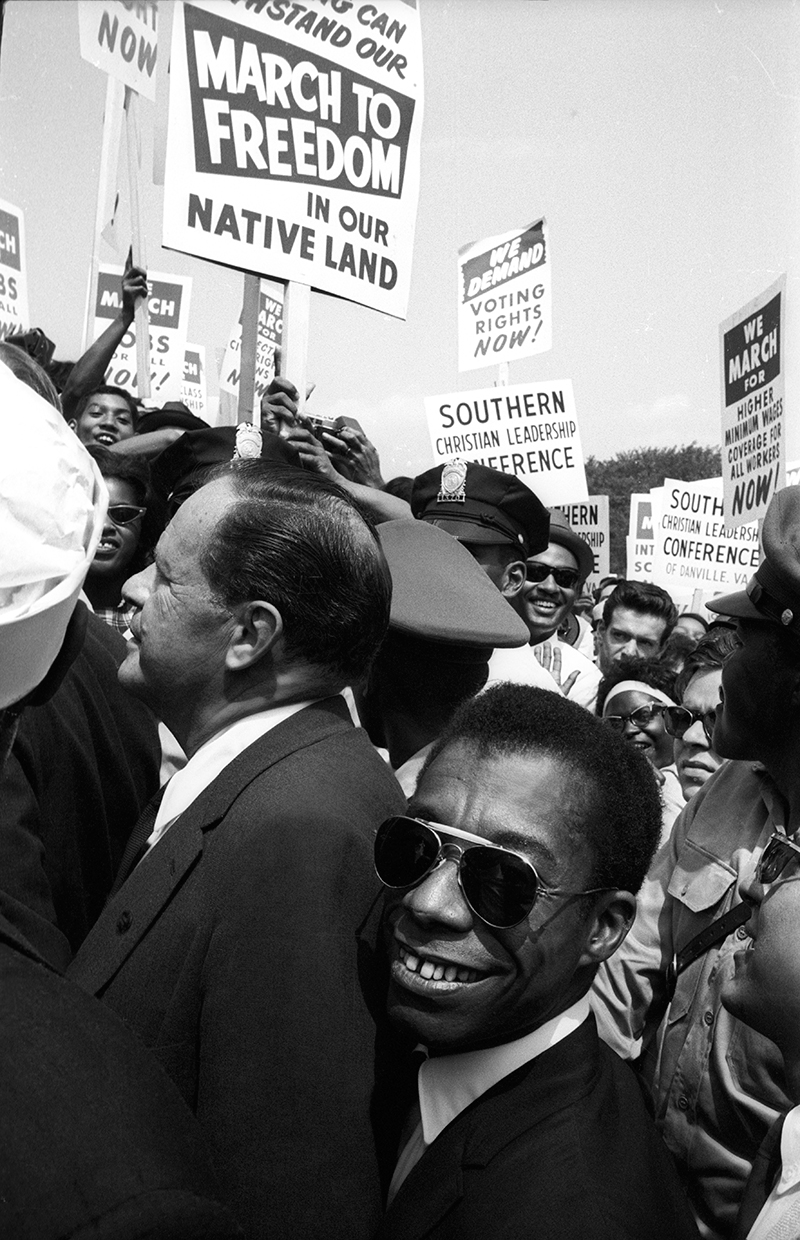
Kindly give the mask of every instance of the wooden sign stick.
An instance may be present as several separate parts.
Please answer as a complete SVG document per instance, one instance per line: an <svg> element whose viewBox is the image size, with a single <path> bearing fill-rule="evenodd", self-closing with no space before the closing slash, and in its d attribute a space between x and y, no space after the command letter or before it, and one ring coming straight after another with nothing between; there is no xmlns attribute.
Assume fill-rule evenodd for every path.
<svg viewBox="0 0 800 1240"><path fill-rule="evenodd" d="M101 232L108 221L111 186L116 181L121 133L124 98L124 85L115 78L108 76L103 126L96 212L91 255L85 319L83 329L81 353L85 353L92 341L99 272Z"/></svg>
<svg viewBox="0 0 800 1240"><path fill-rule="evenodd" d="M255 391L255 378L261 281L260 276L248 273L244 273L244 280L241 335L240 368L238 410L238 421L254 422L260 426L260 409L254 417Z"/></svg>
<svg viewBox="0 0 800 1240"><path fill-rule="evenodd" d="M298 415L302 415L306 399L308 346L311 298L311 289L309 285L289 280L285 285L281 350L280 374L295 384L298 392Z"/></svg>
<svg viewBox="0 0 800 1240"><path fill-rule="evenodd" d="M147 265L139 189L139 179L141 167L141 160L138 118L138 95L131 88L125 87L126 128L129 188L132 234L132 255L134 265L146 270ZM137 394L142 400L150 397L150 352L148 307L146 298L141 298L137 303L135 313L137 365Z"/></svg>

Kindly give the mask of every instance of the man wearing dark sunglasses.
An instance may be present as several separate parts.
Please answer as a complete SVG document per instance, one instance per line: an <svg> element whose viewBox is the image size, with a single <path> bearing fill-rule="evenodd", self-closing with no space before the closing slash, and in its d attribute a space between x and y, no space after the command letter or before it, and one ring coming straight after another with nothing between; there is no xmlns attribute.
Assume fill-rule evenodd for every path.
<svg viewBox="0 0 800 1240"><path fill-rule="evenodd" d="M526 562L526 580L519 594L509 600L526 624L530 634L529 647L522 651L497 651L490 666L490 681L510 680L516 683L528 683L560 692L588 710L594 709L601 674L589 658L557 635L571 613L583 583L593 568L594 556L589 544L574 532L559 509L553 508L550 513L547 547L529 556Z"/></svg>
<svg viewBox="0 0 800 1240"><path fill-rule="evenodd" d="M595 1004L602 1036L623 1055L640 1060L642 1075L652 1092L658 1126L676 1160L705 1237L731 1237L749 1167L771 1123L792 1105L776 1046L722 1005L721 996L735 970L735 956L749 936L746 925L720 938L716 923L742 904L737 888L751 877L762 850L775 832L795 836L800 818L800 487L779 490L770 504L763 526L764 559L745 590L713 601L709 609L737 618L736 641L721 670L721 694L711 741L718 756L731 759L711 776L687 804L643 885L636 921L621 950L598 974ZM709 708L707 700L696 707L702 718L691 725L696 737Z"/></svg>
<svg viewBox="0 0 800 1240"><path fill-rule="evenodd" d="M654 1131L632 1073L598 1041L587 994L598 965L618 948L634 913L635 897L660 833L660 807L649 769L640 757L586 712L550 692L508 684L494 687L462 707L434 747L406 815L387 820L376 836L374 864L386 888L386 938L390 961L389 1014L429 1054L418 1075L417 1101L405 1126L380 1240L514 1240L527 1235L557 1236L566 1240L660 1240L698 1236L669 1160Z"/></svg>

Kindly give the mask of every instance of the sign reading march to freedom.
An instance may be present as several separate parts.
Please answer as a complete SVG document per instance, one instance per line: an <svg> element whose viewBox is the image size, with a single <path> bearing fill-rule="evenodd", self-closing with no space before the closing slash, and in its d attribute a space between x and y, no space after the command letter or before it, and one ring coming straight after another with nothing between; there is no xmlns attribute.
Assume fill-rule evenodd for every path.
<svg viewBox="0 0 800 1240"><path fill-rule="evenodd" d="M782 277L760 296L749 303L720 326L720 346L722 373L722 458L725 518L732 528L764 517L773 492L784 484L785 471L784 396L785 365L783 355L786 276Z"/></svg>
<svg viewBox="0 0 800 1240"><path fill-rule="evenodd" d="M148 311L150 334L151 395L159 405L168 400L179 400L184 371L192 277L149 272L148 277ZM97 339L122 308L121 286L122 268L101 264L99 270L93 339ZM105 375L105 382L137 392L136 325L132 324L117 347Z"/></svg>
<svg viewBox="0 0 800 1240"><path fill-rule="evenodd" d="M459 372L523 358L551 349L552 344L551 303L551 277L547 228L543 219L522 230L517 230L467 246L459 252L459 302L458 306Z"/></svg>
<svg viewBox="0 0 800 1240"><path fill-rule="evenodd" d="M27 330L29 326L29 316L27 286L27 273L25 257L25 235L23 214L20 209L0 199L0 339Z"/></svg>
<svg viewBox="0 0 800 1240"><path fill-rule="evenodd" d="M376 5L342 0L308 0L303 4L264 0L245 5L234 0L197 0L176 4L170 72L170 100L164 207L164 245L219 263L281 279L297 281L404 319L406 313L419 182L419 153L422 116L422 64L419 22L415 0L386 0Z"/></svg>
<svg viewBox="0 0 800 1240"><path fill-rule="evenodd" d="M435 463L444 463L454 458L480 463L501 472L515 475L528 485L547 506L568 504L588 498L583 455L571 381L553 381L514 385L426 398L425 406Z"/></svg>

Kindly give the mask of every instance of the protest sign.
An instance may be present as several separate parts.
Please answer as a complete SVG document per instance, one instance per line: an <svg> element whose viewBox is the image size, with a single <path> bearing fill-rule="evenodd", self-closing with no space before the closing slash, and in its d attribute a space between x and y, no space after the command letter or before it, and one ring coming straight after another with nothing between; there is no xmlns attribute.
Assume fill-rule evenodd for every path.
<svg viewBox="0 0 800 1240"><path fill-rule="evenodd" d="M386 0L380 5L339 3L323 9L274 3L246 6L228 0L195 0L175 6L170 72L170 97L164 208L164 245L219 263L313 287L404 319L406 313L418 189L422 98L421 40L416 0Z"/></svg>
<svg viewBox="0 0 800 1240"><path fill-rule="evenodd" d="M787 464L786 469L786 486L800 484L800 461L795 461Z"/></svg>
<svg viewBox="0 0 800 1240"><path fill-rule="evenodd" d="M30 325L29 319L24 220L22 210L0 199L0 339L27 330Z"/></svg>
<svg viewBox="0 0 800 1240"><path fill-rule="evenodd" d="M183 374L179 398L195 416L207 420L207 394L205 346L187 343L185 347Z"/></svg>
<svg viewBox="0 0 800 1240"><path fill-rule="evenodd" d="M552 345L551 300L551 275L547 226L543 218L523 230L516 230L469 245L459 252L459 300L458 304L459 372L524 358L550 349Z"/></svg>
<svg viewBox="0 0 800 1240"><path fill-rule="evenodd" d="M785 362L783 354L786 276L782 277L761 294L720 325L720 351L722 375L722 460L725 519L729 526L736 527L764 516L772 493L784 484L785 468L784 394Z"/></svg>
<svg viewBox="0 0 800 1240"><path fill-rule="evenodd" d="M550 381L491 388L425 398L425 406L435 463L443 463L455 458L477 462L499 471L518 476L548 506L585 500L588 496L580 436L571 381Z"/></svg>
<svg viewBox="0 0 800 1240"><path fill-rule="evenodd" d="M255 388L255 408L259 405L261 398L275 374L275 353L281 342L283 307L283 288L273 283L266 283L261 286L258 320L258 331L256 351ZM238 396L240 375L242 317L241 312L229 333L219 381L220 392L234 398Z"/></svg>
<svg viewBox="0 0 800 1240"><path fill-rule="evenodd" d="M630 500L629 530L626 540L626 578L633 580L651 581L653 570L653 501L649 493L631 493Z"/></svg>
<svg viewBox="0 0 800 1240"><path fill-rule="evenodd" d="M167 400L179 400L182 385L192 281L190 277L152 272L148 276L149 293L148 300L149 321L151 394L154 401L161 406ZM122 308L121 281L123 271L121 267L101 264L99 271L93 336L96 340ZM137 391L136 332L133 324L123 337L113 356L105 376L106 383Z"/></svg>
<svg viewBox="0 0 800 1240"><path fill-rule="evenodd" d="M157 27L157 3L153 0L142 3L132 3L128 0L79 0L78 10L81 57L148 99L155 100L156 90Z"/></svg>
<svg viewBox="0 0 800 1240"><path fill-rule="evenodd" d="M661 503L654 522L653 580L667 590L676 602L688 601L699 590L707 598L744 587L758 566L760 557L757 521L733 527L724 518L722 477L689 483L665 478Z"/></svg>
<svg viewBox="0 0 800 1240"><path fill-rule="evenodd" d="M591 546L594 557L594 568L586 580L584 592L589 592L597 586L600 580L610 572L610 548L609 497L605 495L590 496L585 502L559 506L574 532L583 538Z"/></svg>

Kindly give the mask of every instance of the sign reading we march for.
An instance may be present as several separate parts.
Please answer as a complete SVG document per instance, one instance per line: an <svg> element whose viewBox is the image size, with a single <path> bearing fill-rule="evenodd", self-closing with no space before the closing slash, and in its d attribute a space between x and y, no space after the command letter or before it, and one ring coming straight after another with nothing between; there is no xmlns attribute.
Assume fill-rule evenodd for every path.
<svg viewBox="0 0 800 1240"><path fill-rule="evenodd" d="M157 24L157 3L153 0L133 3L125 0L79 0L78 11L81 57L150 100L156 99Z"/></svg>
<svg viewBox="0 0 800 1240"><path fill-rule="evenodd" d="M30 325L29 318L26 263L25 256L25 234L23 214L21 210L7 202L0 200L0 340L10 335L26 331Z"/></svg>
<svg viewBox="0 0 800 1240"><path fill-rule="evenodd" d="M422 116L422 55L417 0L385 0L381 3L237 3L233 0L196 0L175 6L170 67L170 91L164 209L164 245L226 265L288 281L296 281L404 319L406 313L419 182L419 157Z"/></svg>
<svg viewBox="0 0 800 1240"><path fill-rule="evenodd" d="M548 506L568 504L588 498L583 455L571 381L550 381L491 388L426 398L425 405L435 464L444 463L454 458L479 463L501 472L517 475Z"/></svg>
<svg viewBox="0 0 800 1240"><path fill-rule="evenodd" d="M185 361L185 355L192 281L190 277L151 272L148 276L148 310L150 333L151 396L159 405L168 400L180 400ZM101 264L99 271L93 338L97 339L118 314L122 306L121 285L123 268ZM113 356L105 375L105 383L125 388L137 393L136 331L134 322L124 335Z"/></svg>
<svg viewBox="0 0 800 1240"><path fill-rule="evenodd" d="M783 355L786 276L782 277L761 294L720 325L720 347L722 374L722 461L725 519L729 526L736 527L763 517L774 492L785 484L785 433L784 389L785 363Z"/></svg>
<svg viewBox="0 0 800 1240"><path fill-rule="evenodd" d="M469 245L459 252L459 302L458 306L459 372L524 358L552 348L551 297L551 279L548 236L546 222L542 219L528 227Z"/></svg>

